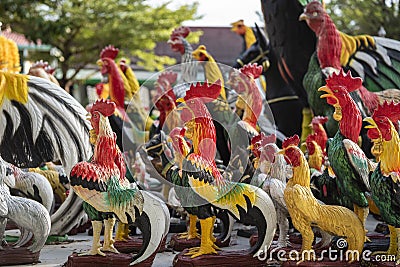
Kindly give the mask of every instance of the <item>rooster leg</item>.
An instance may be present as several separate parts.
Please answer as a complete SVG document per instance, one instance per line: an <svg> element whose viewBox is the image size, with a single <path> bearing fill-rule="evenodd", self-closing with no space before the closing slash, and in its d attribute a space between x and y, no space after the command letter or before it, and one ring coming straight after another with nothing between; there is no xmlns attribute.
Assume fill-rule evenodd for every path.
<svg viewBox="0 0 400 267"><path fill-rule="evenodd" d="M197 257L202 255L211 254L217 254L217 252L213 247L214 243L213 242L210 238L211 235L213 230L213 221L214 221L213 217L209 217L209 218L200 220L201 228L202 230L200 247L196 250L196 249L189 252L184 255L191 255L191 258Z"/></svg>
<svg viewBox="0 0 400 267"><path fill-rule="evenodd" d="M121 223L123 222L118 222L116 231L115 240L118 241L125 241L129 240L129 225L127 224Z"/></svg>
<svg viewBox="0 0 400 267"><path fill-rule="evenodd" d="M217 239L214 237L213 233L214 225L216 220L216 216L211 217L213 218L212 225L212 229L210 233L211 235L210 234L210 239L214 244L213 243L213 248L217 250L221 250L215 243Z"/></svg>
<svg viewBox="0 0 400 267"><path fill-rule="evenodd" d="M288 234L289 228L289 222L283 211L279 209L277 209L277 219L279 230L279 236L278 240L277 247L287 247L289 244Z"/></svg>
<svg viewBox="0 0 400 267"><path fill-rule="evenodd" d="M311 224L304 220L298 220L293 222L294 225L296 229L298 229L302 236L302 240L301 259L297 264L298 264L304 261L311 261L315 259L315 253L313 249L312 248L312 244L314 240L314 234L312 230Z"/></svg>
<svg viewBox="0 0 400 267"><path fill-rule="evenodd" d="M113 229L115 224L116 219L114 218L110 218L106 220L104 220L105 227L104 234L104 243L102 249L103 251L107 251L115 253L119 253L117 249L114 246L114 241L112 238Z"/></svg>
<svg viewBox="0 0 400 267"><path fill-rule="evenodd" d="M366 233L368 232L365 227L366 220L368 216L369 212L369 207L363 208L365 207L361 207L355 204L354 205L354 211L356 215L357 215L360 220L361 221ZM371 242L369 238L365 235L365 242Z"/></svg>
<svg viewBox="0 0 400 267"><path fill-rule="evenodd" d="M389 255L396 255L397 253L398 248L397 241L397 236L396 229L394 226L388 225L390 233L390 242L389 247L387 251L376 251L371 254L374 255L378 255L382 254Z"/></svg>
<svg viewBox="0 0 400 267"><path fill-rule="evenodd" d="M84 255L96 255L107 256L100 250L101 246L100 241L100 236L102 228L102 221L92 221L93 235L93 241L91 250L90 250L87 252L79 254L79 255L83 256Z"/></svg>
<svg viewBox="0 0 400 267"><path fill-rule="evenodd" d="M188 232L180 234L179 237L179 238L183 238L190 239L198 238L200 237L197 231L196 225L197 219L197 217L198 216L189 214L189 227Z"/></svg>
<svg viewBox="0 0 400 267"><path fill-rule="evenodd" d="M2 245L5 244L5 245L7 244L4 238L5 231L7 220L7 218L1 218L0 216L0 250L4 250L3 249Z"/></svg>

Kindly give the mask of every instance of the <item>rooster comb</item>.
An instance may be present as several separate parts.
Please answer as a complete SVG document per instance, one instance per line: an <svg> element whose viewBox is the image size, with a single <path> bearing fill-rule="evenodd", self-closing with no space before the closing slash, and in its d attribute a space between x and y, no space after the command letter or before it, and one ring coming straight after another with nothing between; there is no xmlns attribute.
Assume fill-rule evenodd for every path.
<svg viewBox="0 0 400 267"><path fill-rule="evenodd" d="M156 82L159 84L165 83L166 82L170 84L172 84L176 81L178 74L176 72L170 71L164 71L166 72L162 72L158 77Z"/></svg>
<svg viewBox="0 0 400 267"><path fill-rule="evenodd" d="M120 49L116 48L112 45L109 45L102 49L102 50L100 54L100 58L102 59L107 58L113 59L113 60L117 57L119 50Z"/></svg>
<svg viewBox="0 0 400 267"><path fill-rule="evenodd" d="M331 88L339 86L345 87L349 93L358 89L362 86L362 79L358 77L352 77L350 70L346 73L345 74L342 68L338 74L334 73L333 73L331 77L327 78L326 81L327 86Z"/></svg>
<svg viewBox="0 0 400 267"><path fill-rule="evenodd" d="M253 145L257 143L258 142L259 142L265 138L265 134L262 132L252 138L251 140L251 144L253 144Z"/></svg>
<svg viewBox="0 0 400 267"><path fill-rule="evenodd" d="M253 63L255 64L248 64L243 66L240 70L240 72L249 77L256 79L260 76L263 70L263 67L261 66L257 66L257 63Z"/></svg>
<svg viewBox="0 0 400 267"><path fill-rule="evenodd" d="M317 116L313 117L311 124L312 123L313 124L323 124L327 122L328 121L328 117L326 116Z"/></svg>
<svg viewBox="0 0 400 267"><path fill-rule="evenodd" d="M286 138L283 142L282 145L283 148L288 148L290 146L295 146L297 147L299 145L300 141L300 139L298 135L296 134L291 137Z"/></svg>
<svg viewBox="0 0 400 267"><path fill-rule="evenodd" d="M210 102L216 99L220 95L221 87L221 80L219 79L214 83L209 85L208 81L206 80L202 85L200 82L191 84L190 88L186 93L184 100L186 101L190 99L199 98L209 98L209 100L202 99L204 100L201 101L206 102Z"/></svg>
<svg viewBox="0 0 400 267"><path fill-rule="evenodd" d="M380 116L384 116L391 120L394 123L400 120L400 105L398 102L397 104L392 101L390 103L386 101L382 104L378 106L375 110L372 116L373 120L374 119Z"/></svg>
<svg viewBox="0 0 400 267"><path fill-rule="evenodd" d="M112 115L115 111L116 107L116 104L112 101L108 99L100 99L96 100L92 106L92 107L90 112L92 113L96 111L101 113L102 115L107 117Z"/></svg>
<svg viewBox="0 0 400 267"><path fill-rule="evenodd" d="M316 136L318 136L314 133L315 134L309 134L306 139L306 143L308 144L314 141L316 141Z"/></svg>
<svg viewBox="0 0 400 267"><path fill-rule="evenodd" d="M174 29L172 33L171 34L170 39L177 38L177 37L181 37L185 38L189 35L190 31L191 30L187 27L185 26L181 26L179 27Z"/></svg>

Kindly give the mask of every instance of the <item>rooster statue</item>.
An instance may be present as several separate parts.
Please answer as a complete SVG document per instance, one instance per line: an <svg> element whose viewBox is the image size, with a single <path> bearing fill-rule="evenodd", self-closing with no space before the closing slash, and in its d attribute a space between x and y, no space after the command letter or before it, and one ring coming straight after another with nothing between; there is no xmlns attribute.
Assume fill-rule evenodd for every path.
<svg viewBox="0 0 400 267"><path fill-rule="evenodd" d="M328 140L327 147L327 153L330 164L337 178L336 179L339 191L350 199L354 206L354 211L365 227L366 218L369 212L367 199L365 193L370 190L369 183L369 172L375 169L375 165L366 157L364 153L357 144L362 124L362 119L361 114L355 103L349 93L356 90L361 87L362 83L361 78L353 78L349 71L346 75L342 69L339 74L333 73L331 77L326 80L326 86L320 87L319 91L325 92L320 98L326 98L328 104L332 105L335 109L333 116L334 120L339 121L339 129L334 137Z"/></svg>
<svg viewBox="0 0 400 267"><path fill-rule="evenodd" d="M21 232L19 239L13 246L18 247L24 246L31 240L32 235L35 237L32 244L28 248L31 252L36 253L42 249L50 232L51 224L50 216L48 210L43 205L36 201L22 197L12 196L10 193L9 187L16 187L16 179L11 165L1 159L0 172L0 251L5 250L2 246L5 233L5 229L8 219L10 219L16 223Z"/></svg>
<svg viewBox="0 0 400 267"><path fill-rule="evenodd" d="M400 101L400 91L392 88L400 88L400 72L397 67L400 63L400 42L382 37L374 37L367 35L351 36L337 30L335 25L327 13L324 9L323 4L318 1L312 1L306 5L303 13L299 17L300 20L305 20L310 28L316 35L318 39L316 51L310 60L308 71L304 77L304 86L308 94L308 99L311 107L316 115L323 115L330 117L333 110L319 99L320 94L316 90L324 84L324 80L333 72L337 73L342 68L346 71L350 70L353 76L357 76L363 79L363 86L351 95L358 105L361 110L363 117L370 115L379 103L383 103L386 100L393 100ZM327 123L328 136L333 136L339 126L331 118Z"/></svg>
<svg viewBox="0 0 400 267"><path fill-rule="evenodd" d="M176 100L181 105L177 107L181 112L181 118L185 123L185 128L179 131L173 138L180 138L182 146L187 142L183 137L190 139L192 147L189 153L183 160L181 169L176 165L170 163L164 152L161 156L165 158L162 171L166 178L179 183L180 187L176 192L183 206L191 215L195 215L200 221L202 231L200 247L191 249L189 255L196 257L201 255L217 253L215 243L216 239L213 235L213 227L217 210L227 211L236 218L251 224L255 223L259 231L259 242L252 248L251 253L262 253L263 248L268 248L272 241L276 225L276 216L272 201L262 190L247 184L230 182L222 176L215 163L216 141L215 130L211 115L204 103L215 100L220 95L221 85L217 83L211 85L205 84L191 85L184 98ZM164 146L162 141L146 144L147 152L159 150ZM193 231L193 235L197 234L194 227Z"/></svg>
<svg viewBox="0 0 400 267"><path fill-rule="evenodd" d="M153 99L153 103L155 103L155 107L159 110L160 114L157 122L153 123L152 127L150 129L150 140L154 135L154 134L158 133L163 129L167 132L173 129L178 126L180 118L178 114L175 109L176 105L175 106L176 97L174 92L172 88L173 83L176 81L178 75L174 72L170 71L165 71L159 75L155 84L156 94Z"/></svg>
<svg viewBox="0 0 400 267"><path fill-rule="evenodd" d="M286 139L283 143L283 148L278 153L284 155L287 163L291 165L293 169L293 175L288 182L284 193L284 197L293 225L302 234L302 252L309 252L308 258L302 260L312 260L313 255L312 245L314 238L314 234L312 230L312 226L316 226L330 234L346 238L349 250L358 251L359 256L363 249L365 232L363 225L356 215L351 211L345 207L329 205L321 205L313 195L310 188L310 170L304 155L298 146L300 141L299 137L296 135ZM350 256L350 261L355 261L354 254Z"/></svg>
<svg viewBox="0 0 400 267"><path fill-rule="evenodd" d="M218 82L211 85L205 84L192 85L184 97L177 100L180 104L177 108L181 110L181 118L185 125L185 136L192 141L192 149L183 162L182 177L182 184L188 188L186 196L181 200L183 206L197 206L197 216L200 220L202 231L200 248L193 248L189 253L193 258L205 254L213 254L217 253L212 233L215 217L212 207L228 211L237 219L256 224L259 232L259 239L256 245L252 249L252 253L259 253L270 246L276 228L276 213L272 202L268 195L260 189L247 184L230 182L222 176L216 166L215 160L216 146L216 138L215 129L211 115L204 103L215 100L220 94L221 86Z"/></svg>
<svg viewBox="0 0 400 267"><path fill-rule="evenodd" d="M116 135L112 131L108 118L110 115L114 114L116 107L115 103L108 100L97 100L93 105L90 112L91 116L90 120L94 131L92 133L93 137L96 141L93 156L91 162L81 162L75 165L71 172L71 185L75 191L84 201L84 208L92 222L93 230L93 244L91 250L87 253L90 255L99 255L106 256L102 251L118 252L113 245L112 233L115 222L114 214L122 223L126 224L135 222L142 231L143 235L143 248L132 260L133 264L143 261L156 251L165 233L166 222L165 211L160 202L154 204L154 198L150 197L148 193L139 191L136 187L131 188L129 182L125 177L126 169L122 154L116 145ZM103 220L105 225L104 240L103 246L100 245L100 233L102 228Z"/></svg>
<svg viewBox="0 0 400 267"><path fill-rule="evenodd" d="M55 69L51 67L47 61L40 60L40 61L35 62L30 68L28 72L28 76L29 75L40 77L49 80L57 85L59 85L59 83L55 77L53 75Z"/></svg>
<svg viewBox="0 0 400 267"><path fill-rule="evenodd" d="M146 131L148 131L153 122L148 117L144 110L139 97L139 93L136 79L130 67L122 61L118 66L115 60L120 50L111 45L110 45L101 50L100 57L97 63L101 69L100 72L108 79L109 87L110 99L116 103L116 114L114 114L109 118L112 128L117 135L117 143L121 150L124 146L124 151L134 155L134 152L138 143L144 143L147 136ZM129 104L128 108L125 111L126 104Z"/></svg>
<svg viewBox="0 0 400 267"><path fill-rule="evenodd" d="M259 142L260 144L258 149L260 152L259 166L261 173L258 177L258 183L260 183L263 189L271 196L276 210L279 232L279 236L277 244L277 247L287 247L289 244L288 236L289 226L289 222L287 218L289 215L284 198L284 192L286 185L287 179L291 177L292 173L291 167L286 162L283 155L277 154L279 150L278 146L274 143L277 141L275 135L264 136L264 135Z"/></svg>
<svg viewBox="0 0 400 267"><path fill-rule="evenodd" d="M371 175L370 180L370 185L372 193L372 198L379 209L382 219L389 225L390 235L390 244L387 255L396 255L396 265L400 264L400 216L399 212L400 206L400 178L399 174L400 168L400 140L395 126L400 118L400 105L392 102L379 105L372 116L364 119L369 125L365 126L368 130L367 134L373 142L372 152L377 158L379 162L377 167Z"/></svg>
<svg viewBox="0 0 400 267"><path fill-rule="evenodd" d="M180 86L175 86L174 91L175 95L179 98L184 96L186 91L188 88L187 84L193 82L197 80L197 61L193 59L193 54L192 56L193 49L189 42L185 39L190 33L190 29L185 26L181 26L173 30L168 41L167 42L170 46L173 51L181 53L181 68L180 72L181 74L180 79L177 83L182 85Z"/></svg>

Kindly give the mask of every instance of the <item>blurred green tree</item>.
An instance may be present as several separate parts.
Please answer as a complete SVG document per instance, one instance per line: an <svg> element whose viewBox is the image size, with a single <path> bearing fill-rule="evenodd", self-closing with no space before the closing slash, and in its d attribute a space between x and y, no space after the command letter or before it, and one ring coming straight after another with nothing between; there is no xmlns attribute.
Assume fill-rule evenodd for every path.
<svg viewBox="0 0 400 267"><path fill-rule="evenodd" d="M32 41L40 39L44 43L57 48L56 53L59 60L59 67L63 73L59 83L64 86L75 77L78 71L86 67L90 63L94 64L98 60L101 49L107 45L112 44L120 49L121 53L128 57L132 56L138 58L139 64L150 69L160 69L165 64L175 64L174 58L156 56L152 51L158 41L167 41L174 27L180 26L183 21L197 19L197 3L182 5L174 9L169 7L169 2L163 3L156 7L151 6L144 0L42 0L35 1L29 0L1 0L0 5L0 18L4 25L10 25L14 31L24 34ZM71 74L66 75L68 70L73 70Z"/></svg>
<svg viewBox="0 0 400 267"><path fill-rule="evenodd" d="M400 7L399 0L367 0L369 1L361 0L330 0L326 2L326 7L329 14L337 26L338 29L346 33L354 35L359 34L368 34L377 36L382 25L386 33L385 37L400 40L400 27L398 26L400 22L399 9Z"/></svg>

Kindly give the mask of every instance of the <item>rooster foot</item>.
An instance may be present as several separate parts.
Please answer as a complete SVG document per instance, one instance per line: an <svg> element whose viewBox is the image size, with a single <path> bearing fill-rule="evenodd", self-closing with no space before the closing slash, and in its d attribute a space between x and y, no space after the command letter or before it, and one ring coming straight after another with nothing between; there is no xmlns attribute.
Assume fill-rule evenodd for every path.
<svg viewBox="0 0 400 267"><path fill-rule="evenodd" d="M197 233L198 232L194 233L185 232L178 235L179 240L180 239L187 239L187 240L191 239L200 238L200 235Z"/></svg>
<svg viewBox="0 0 400 267"><path fill-rule="evenodd" d="M120 252L113 246L115 245L111 245L107 246L104 246L100 249L103 251L111 252L114 253L119 254Z"/></svg>
<svg viewBox="0 0 400 267"><path fill-rule="evenodd" d="M212 247L216 250L221 250L221 248L220 248L215 244L213 244Z"/></svg>
<svg viewBox="0 0 400 267"><path fill-rule="evenodd" d="M203 255L214 254L218 254L218 253L214 248L213 246L200 246L202 247L197 247L190 249L188 253L187 253L184 255L191 256L192 259L193 258Z"/></svg>
<svg viewBox="0 0 400 267"><path fill-rule="evenodd" d="M78 253L78 256L88 256L93 255L91 256L95 255L106 256L106 254L101 251L99 246L97 249L93 248L90 250L86 252L80 253Z"/></svg>

